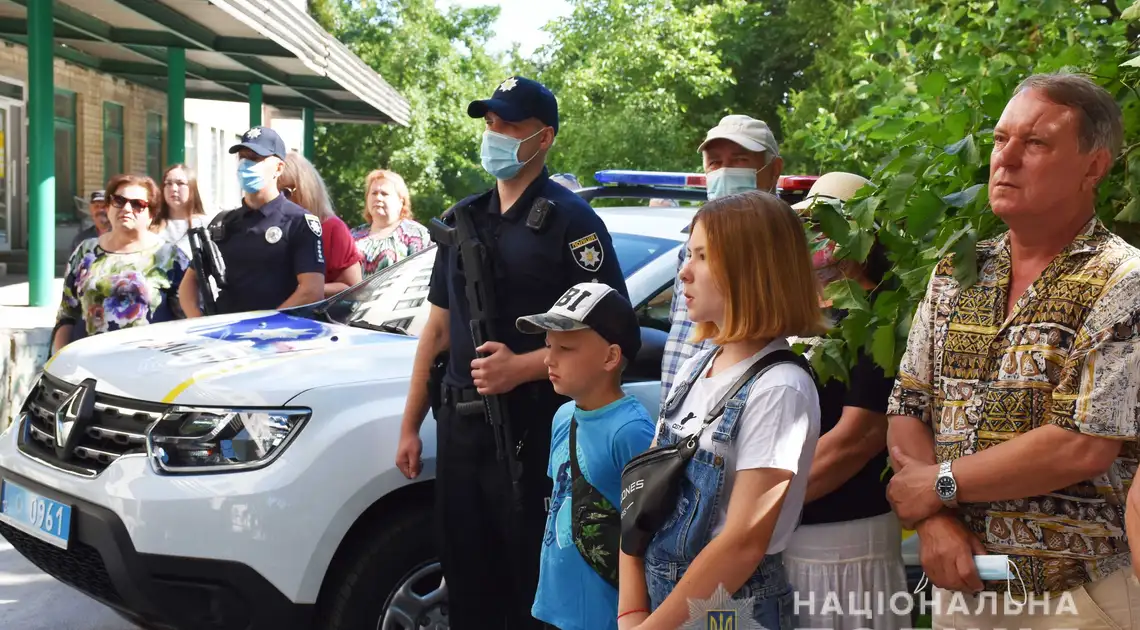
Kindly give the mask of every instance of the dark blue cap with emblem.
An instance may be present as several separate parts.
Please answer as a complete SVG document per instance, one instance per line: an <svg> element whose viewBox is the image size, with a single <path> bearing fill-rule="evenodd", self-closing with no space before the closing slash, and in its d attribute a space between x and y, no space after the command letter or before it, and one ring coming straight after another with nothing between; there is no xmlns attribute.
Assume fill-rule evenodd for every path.
<svg viewBox="0 0 1140 630"><path fill-rule="evenodd" d="M262 157L275 156L285 161L287 154L287 149L284 142L276 131L267 127L254 127L245 132L242 136L240 143L233 146L229 149L229 154L237 153L240 149L245 148Z"/></svg>
<svg viewBox="0 0 1140 630"><path fill-rule="evenodd" d="M490 99L473 101L468 108L468 115L473 118L483 117L489 112L493 112L507 122L518 122L531 118L535 118L552 127L557 135L559 124L557 100L551 91L539 82L523 77L510 77L499 85Z"/></svg>

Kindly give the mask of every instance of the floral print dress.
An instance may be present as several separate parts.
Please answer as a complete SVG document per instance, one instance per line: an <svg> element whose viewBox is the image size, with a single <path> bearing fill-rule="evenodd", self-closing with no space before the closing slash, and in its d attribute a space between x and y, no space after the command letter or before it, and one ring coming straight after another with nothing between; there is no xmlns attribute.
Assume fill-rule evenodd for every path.
<svg viewBox="0 0 1140 630"><path fill-rule="evenodd" d="M73 324L71 340L101 333L175 319L180 312L177 308L177 289L189 264L188 258L176 245L162 241L136 252L116 253L105 251L96 238L84 241L73 253L68 263L64 281L63 297L57 316L57 326Z"/></svg>
<svg viewBox="0 0 1140 630"><path fill-rule="evenodd" d="M430 244L430 235L426 227L410 219L404 219L390 235L382 237L370 235L371 225L367 224L359 226L351 231L358 250L363 257L362 268L363 277L366 278L404 258L425 249Z"/></svg>

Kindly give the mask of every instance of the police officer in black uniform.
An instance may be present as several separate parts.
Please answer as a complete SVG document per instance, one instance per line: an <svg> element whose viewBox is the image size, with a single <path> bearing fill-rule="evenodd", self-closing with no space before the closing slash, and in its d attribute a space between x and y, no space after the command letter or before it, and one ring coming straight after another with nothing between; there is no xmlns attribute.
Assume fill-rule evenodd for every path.
<svg viewBox="0 0 1140 630"><path fill-rule="evenodd" d="M283 169L287 150L280 136L270 127L254 127L243 134L242 141L228 150L239 155L238 175L243 194L241 208L218 213L209 224L208 232L224 263L225 273L217 303L218 313L282 309L323 300L325 262L322 249L320 220L279 193L276 181ZM188 316L199 316L199 279L194 269L188 269L183 279L179 296Z"/></svg>
<svg viewBox="0 0 1140 630"><path fill-rule="evenodd" d="M470 103L467 114L485 121L481 164L497 181L492 190L463 200L443 216L453 226L458 212L469 213L482 242L490 249L498 313L493 325L501 341L474 348L462 264L456 247L439 246L429 293L430 315L421 335L398 448L397 467L411 479L420 473L422 444L419 431L429 405L429 377L435 357L449 349L440 407L436 412L438 457L435 488L441 537L439 549L449 595L449 619L452 630L543 627L530 614L536 588L550 483L547 473L552 415L567 400L555 394L546 374L544 338L520 334L513 323L528 313L545 311L576 283L591 281L607 283L629 298L608 231L593 209L581 198L550 179L544 162L559 129L556 97L545 86L523 77L511 77L498 86L491 99ZM494 433L482 412L470 412L470 401L503 394L522 471L521 506L513 503L512 481L503 462L497 460Z"/></svg>

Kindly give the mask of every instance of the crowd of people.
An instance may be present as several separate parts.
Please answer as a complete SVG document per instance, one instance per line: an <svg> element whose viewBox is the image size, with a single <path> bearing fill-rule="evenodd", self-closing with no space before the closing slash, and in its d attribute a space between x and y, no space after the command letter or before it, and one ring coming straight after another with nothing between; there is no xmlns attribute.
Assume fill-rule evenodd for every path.
<svg viewBox="0 0 1140 630"><path fill-rule="evenodd" d="M452 208L448 220L490 234L504 322L516 320L519 335L474 347L461 251L441 247L431 283L432 314L420 340L396 464L411 479L422 471L420 428L429 406L433 359L450 350L435 411L440 545L452 628L675 629L722 588L764 628L904 628L912 625L901 549L903 526L918 531L924 577L934 584L934 628L1137 628L1140 594L1125 528L1140 530L1136 485L1140 357L1140 252L1106 230L1095 216L1097 189L1121 147L1121 112L1109 94L1081 75L1032 76L1019 86L996 125L990 175L990 205L1009 231L977 246L978 282L960 285L954 266L972 263L949 255L936 266L895 377L860 350L847 378L821 383L790 343L805 343L807 358L845 313L822 297L833 282L852 282L871 294L895 289L886 248L875 242L865 262L848 260L814 223L816 204L842 205L869 182L854 173L827 173L795 209L773 194L783 167L776 140L764 122L742 115L725 116L700 145L710 200L697 211L678 263L658 418L621 390L621 370L639 352L637 321L622 278L601 264L614 256L604 225L587 223L589 209L560 194L543 166L558 130L556 100L543 86L522 78L507 79L488 100L471 103L468 115L485 118L484 164L497 186ZM522 473L502 464L482 407L465 404L491 395L503 400L523 437L513 445ZM559 228L528 230L525 225L546 198L555 202ZM571 257L584 235L601 250L596 267ZM511 487L524 487L513 512ZM526 338L545 333L545 347Z"/></svg>
<svg viewBox="0 0 1140 630"><path fill-rule="evenodd" d="M922 568L944 605L957 595L968 605L932 610L935 628L1140 628L1140 591L1126 529L1140 536L1140 489L1133 482L1140 453L1140 252L1113 234L1095 217L1098 188L1121 149L1121 111L1109 94L1081 75L1030 76L1016 89L995 128L988 194L992 210L1009 230L976 246L977 282L963 284L957 267L974 262L948 255L936 264L895 376L860 350L846 380L820 381L791 344L805 343L809 360L825 333L847 315L822 297L833 282L853 282L871 294L894 289L887 250L875 242L865 262L848 261L812 218L820 203L841 208L868 180L851 173L827 173L794 208L774 194L784 165L777 141L765 122L740 114L725 116L699 144L710 198L696 213L677 264L657 417L622 389L622 372L640 351L641 333L607 228L588 204L549 174L545 163L559 131L557 99L543 84L512 76L466 111L486 124L480 158L496 185L451 207L443 221L486 246L486 258L469 261L455 244L439 246L429 287L430 316L420 335L395 464L411 480L423 471L421 427L430 407L436 422L435 498L451 628L675 629L689 622L694 604L724 589L764 628L905 628L912 622L892 606L870 618L822 602L890 601L908 591L901 553L902 527L918 531ZM317 171L268 128L254 128L237 144L243 206L209 218L209 236L228 266L217 302L221 312L289 307L327 296L428 245L428 230L413 220L407 185L393 171L373 170L365 180L367 223L352 230L336 217ZM54 348L81 336L201 313L201 285L181 240L202 209L190 167L169 168L161 189L147 177L116 176L91 206L106 204L107 222L71 256ZM487 341L472 329L472 276L494 287L499 337ZM515 442L500 445L482 400L500 402ZM1025 607L1026 598L1053 596L1072 607Z"/></svg>
<svg viewBox="0 0 1140 630"><path fill-rule="evenodd" d="M52 339L52 354L76 339L113 330L205 314L203 291L209 291L218 301L218 313L284 308L314 302L345 290L430 244L426 229L411 217L411 196L401 176L385 169L371 172L364 183L369 224L353 230L336 214L325 184L315 167L296 151L287 151L279 135L270 128L253 128L230 151L239 154L238 176L243 195L240 209L212 212L204 206L193 167L174 163L164 171L161 186L145 175L119 174L90 195L89 209L93 225L76 235L65 273L63 294ZM227 270L222 284L197 277L189 232L193 227L205 227Z"/></svg>

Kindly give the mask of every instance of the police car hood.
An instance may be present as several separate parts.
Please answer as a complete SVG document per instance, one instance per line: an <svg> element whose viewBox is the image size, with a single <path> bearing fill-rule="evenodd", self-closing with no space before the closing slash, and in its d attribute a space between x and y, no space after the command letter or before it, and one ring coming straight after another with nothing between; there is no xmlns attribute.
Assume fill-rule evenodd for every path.
<svg viewBox="0 0 1140 630"><path fill-rule="evenodd" d="M278 312L266 311L183 320L123 330L82 339L64 348L46 365L46 372L71 384L94 378L98 392L144 401L204 405L282 405L303 391L317 387L351 382L410 379L416 344L414 337L370 331L336 324L329 324Z"/></svg>

